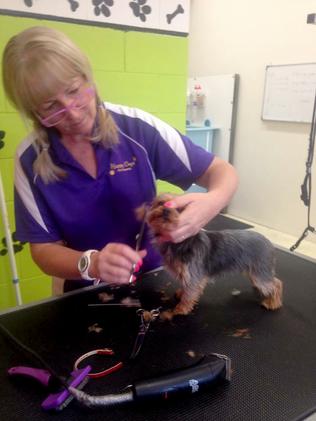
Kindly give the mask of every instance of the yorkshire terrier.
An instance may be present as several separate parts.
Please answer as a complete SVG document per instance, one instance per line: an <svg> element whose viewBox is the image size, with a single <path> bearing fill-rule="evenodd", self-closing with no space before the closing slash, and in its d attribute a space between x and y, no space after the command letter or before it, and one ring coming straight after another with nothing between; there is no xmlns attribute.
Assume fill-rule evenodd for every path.
<svg viewBox="0 0 316 421"><path fill-rule="evenodd" d="M208 231L201 229L197 234L179 243L168 242L156 242L163 258L165 267L181 283L181 289L177 294L179 301L175 308L162 312L162 318L171 320L176 315L188 315L197 303L209 279L213 279L219 275L228 272L245 272L253 285L259 292L263 299L261 303L267 310L276 310L282 306L282 282L275 275L275 249L271 242L262 235L253 231L241 230ZM177 223L181 210L163 206L173 197L167 194L156 197L146 212L138 210L138 217L144 216L153 234L157 238Z"/></svg>

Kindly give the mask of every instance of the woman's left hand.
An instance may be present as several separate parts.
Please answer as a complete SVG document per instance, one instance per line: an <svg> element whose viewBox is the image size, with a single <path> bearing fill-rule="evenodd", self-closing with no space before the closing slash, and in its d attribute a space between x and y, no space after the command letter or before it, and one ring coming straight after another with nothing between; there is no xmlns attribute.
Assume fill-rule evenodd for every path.
<svg viewBox="0 0 316 421"><path fill-rule="evenodd" d="M177 208L181 211L178 222L176 226L172 226L170 231L161 237L161 241L172 241L176 243L180 242L194 235L223 209L229 202L237 187L238 179L236 172L232 165L216 156L206 170L196 181L197 184L205 188L208 191L204 193L188 193L180 196L176 196L167 202L164 206Z"/></svg>
<svg viewBox="0 0 316 421"><path fill-rule="evenodd" d="M181 214L180 212L178 223L172 231L168 231L168 240L177 243L198 233L200 229L216 216L221 209L219 205L221 202L215 193L209 192L207 193L188 193L180 196L176 196L167 203L167 207L182 209Z"/></svg>

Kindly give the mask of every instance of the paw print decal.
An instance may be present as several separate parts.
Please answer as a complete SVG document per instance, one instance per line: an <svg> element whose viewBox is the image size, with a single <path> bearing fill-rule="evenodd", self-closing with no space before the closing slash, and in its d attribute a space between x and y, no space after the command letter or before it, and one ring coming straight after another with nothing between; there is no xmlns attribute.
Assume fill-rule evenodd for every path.
<svg viewBox="0 0 316 421"><path fill-rule="evenodd" d="M75 12L79 6L79 2L74 0L67 0L70 6L72 12ZM24 0L24 4L28 7L33 7L33 0Z"/></svg>
<svg viewBox="0 0 316 421"><path fill-rule="evenodd" d="M5 143L3 140L5 136L6 133L4 132L6 131L0 130L0 149L2 149L4 147Z"/></svg>
<svg viewBox="0 0 316 421"><path fill-rule="evenodd" d="M14 232L11 237L12 237L13 246L14 252L15 254L23 250L23 246L27 243L25 242L20 242L20 241L16 239L16 233ZM5 256L8 252L7 246L7 242L5 237L3 237L1 241L2 245L2 249L0 249L0 256Z"/></svg>
<svg viewBox="0 0 316 421"><path fill-rule="evenodd" d="M92 0L92 4L96 7L94 7L94 12L96 16L98 16L102 13L105 17L109 17L111 15L111 11L110 6L111 8L114 4L114 1L112 0Z"/></svg>
<svg viewBox="0 0 316 421"><path fill-rule="evenodd" d="M171 24L172 21L177 15L185 13L184 12L184 10L181 4L179 4L174 12L166 15L167 23L170 24Z"/></svg>
<svg viewBox="0 0 316 421"><path fill-rule="evenodd" d="M147 0L136 0L138 1L133 1L129 3L129 5L133 11L134 16L139 17L142 22L145 22L147 18L146 19L146 15L149 15L151 12L151 7L147 5L146 6Z"/></svg>
<svg viewBox="0 0 316 421"><path fill-rule="evenodd" d="M73 0L68 0L68 2L70 6L72 12L75 12L79 6L79 3L77 1Z"/></svg>

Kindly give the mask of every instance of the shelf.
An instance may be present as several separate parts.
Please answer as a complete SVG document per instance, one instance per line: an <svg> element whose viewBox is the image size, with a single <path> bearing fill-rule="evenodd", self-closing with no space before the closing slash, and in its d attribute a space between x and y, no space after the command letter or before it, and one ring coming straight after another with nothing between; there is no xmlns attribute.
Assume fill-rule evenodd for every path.
<svg viewBox="0 0 316 421"><path fill-rule="evenodd" d="M186 126L186 132L207 132L220 129L218 128L220 127L206 126Z"/></svg>
<svg viewBox="0 0 316 421"><path fill-rule="evenodd" d="M215 131L219 129L218 127L206 126L195 126L191 125L193 126L186 126L186 133L191 140L196 144L202 147L208 151L211 152L213 147L213 140L215 133Z"/></svg>

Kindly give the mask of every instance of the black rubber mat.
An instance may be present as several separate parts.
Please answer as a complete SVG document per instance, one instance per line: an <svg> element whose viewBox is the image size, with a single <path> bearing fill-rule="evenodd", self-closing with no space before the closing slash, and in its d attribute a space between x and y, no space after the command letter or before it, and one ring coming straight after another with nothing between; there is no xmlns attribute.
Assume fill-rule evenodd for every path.
<svg viewBox="0 0 316 421"><path fill-rule="evenodd" d="M208 223L204 228L208 230L215 230L234 229L246 229L253 228L253 226L234 219L222 214L218 214L215 218Z"/></svg>
<svg viewBox="0 0 316 421"><path fill-rule="evenodd" d="M237 421L285 421L302 419L316 409L316 378L315 374L316 346L316 264L289 253L277 250L277 276L284 281L284 306L280 311L270 312L259 306L259 299L247 279L240 275L231 275L220 279L208 286L198 306L191 315L176 318L171 323L158 321L152 324L138 358L134 363L128 363L119 371L101 379L91 379L84 389L89 394L99 394L118 393L126 386L141 379L154 377L171 369L183 368L191 365L204 355L212 353L226 354L232 361L232 382L220 382L207 392L197 393L191 396L157 403L135 404L111 408L87 409L73 401L56 416L42 411L40 405L48 393L43 387L27 379L9 379L6 372L9 367L17 365L39 365L36 361L28 357L0 333L0 393L1 399L0 420L57 420L176 421L232 420ZM87 304L98 303L98 293L105 288L97 287L97 289L74 292L48 302L5 314L0 315L0 322L4 325L26 344L36 350L62 375L67 376L76 358L91 349L109 347L115 351L114 360L104 359L91 360L96 365L111 364L118 360L126 360L131 351L139 323L135 308L117 307L92 307ZM168 306L173 302L173 294L177 286L163 271L139 280L134 289L125 288L113 291L114 299L119 301L127 295L139 298L144 309L152 309L159 305ZM102 328L102 332L89 332L88 328L96 323Z"/></svg>

